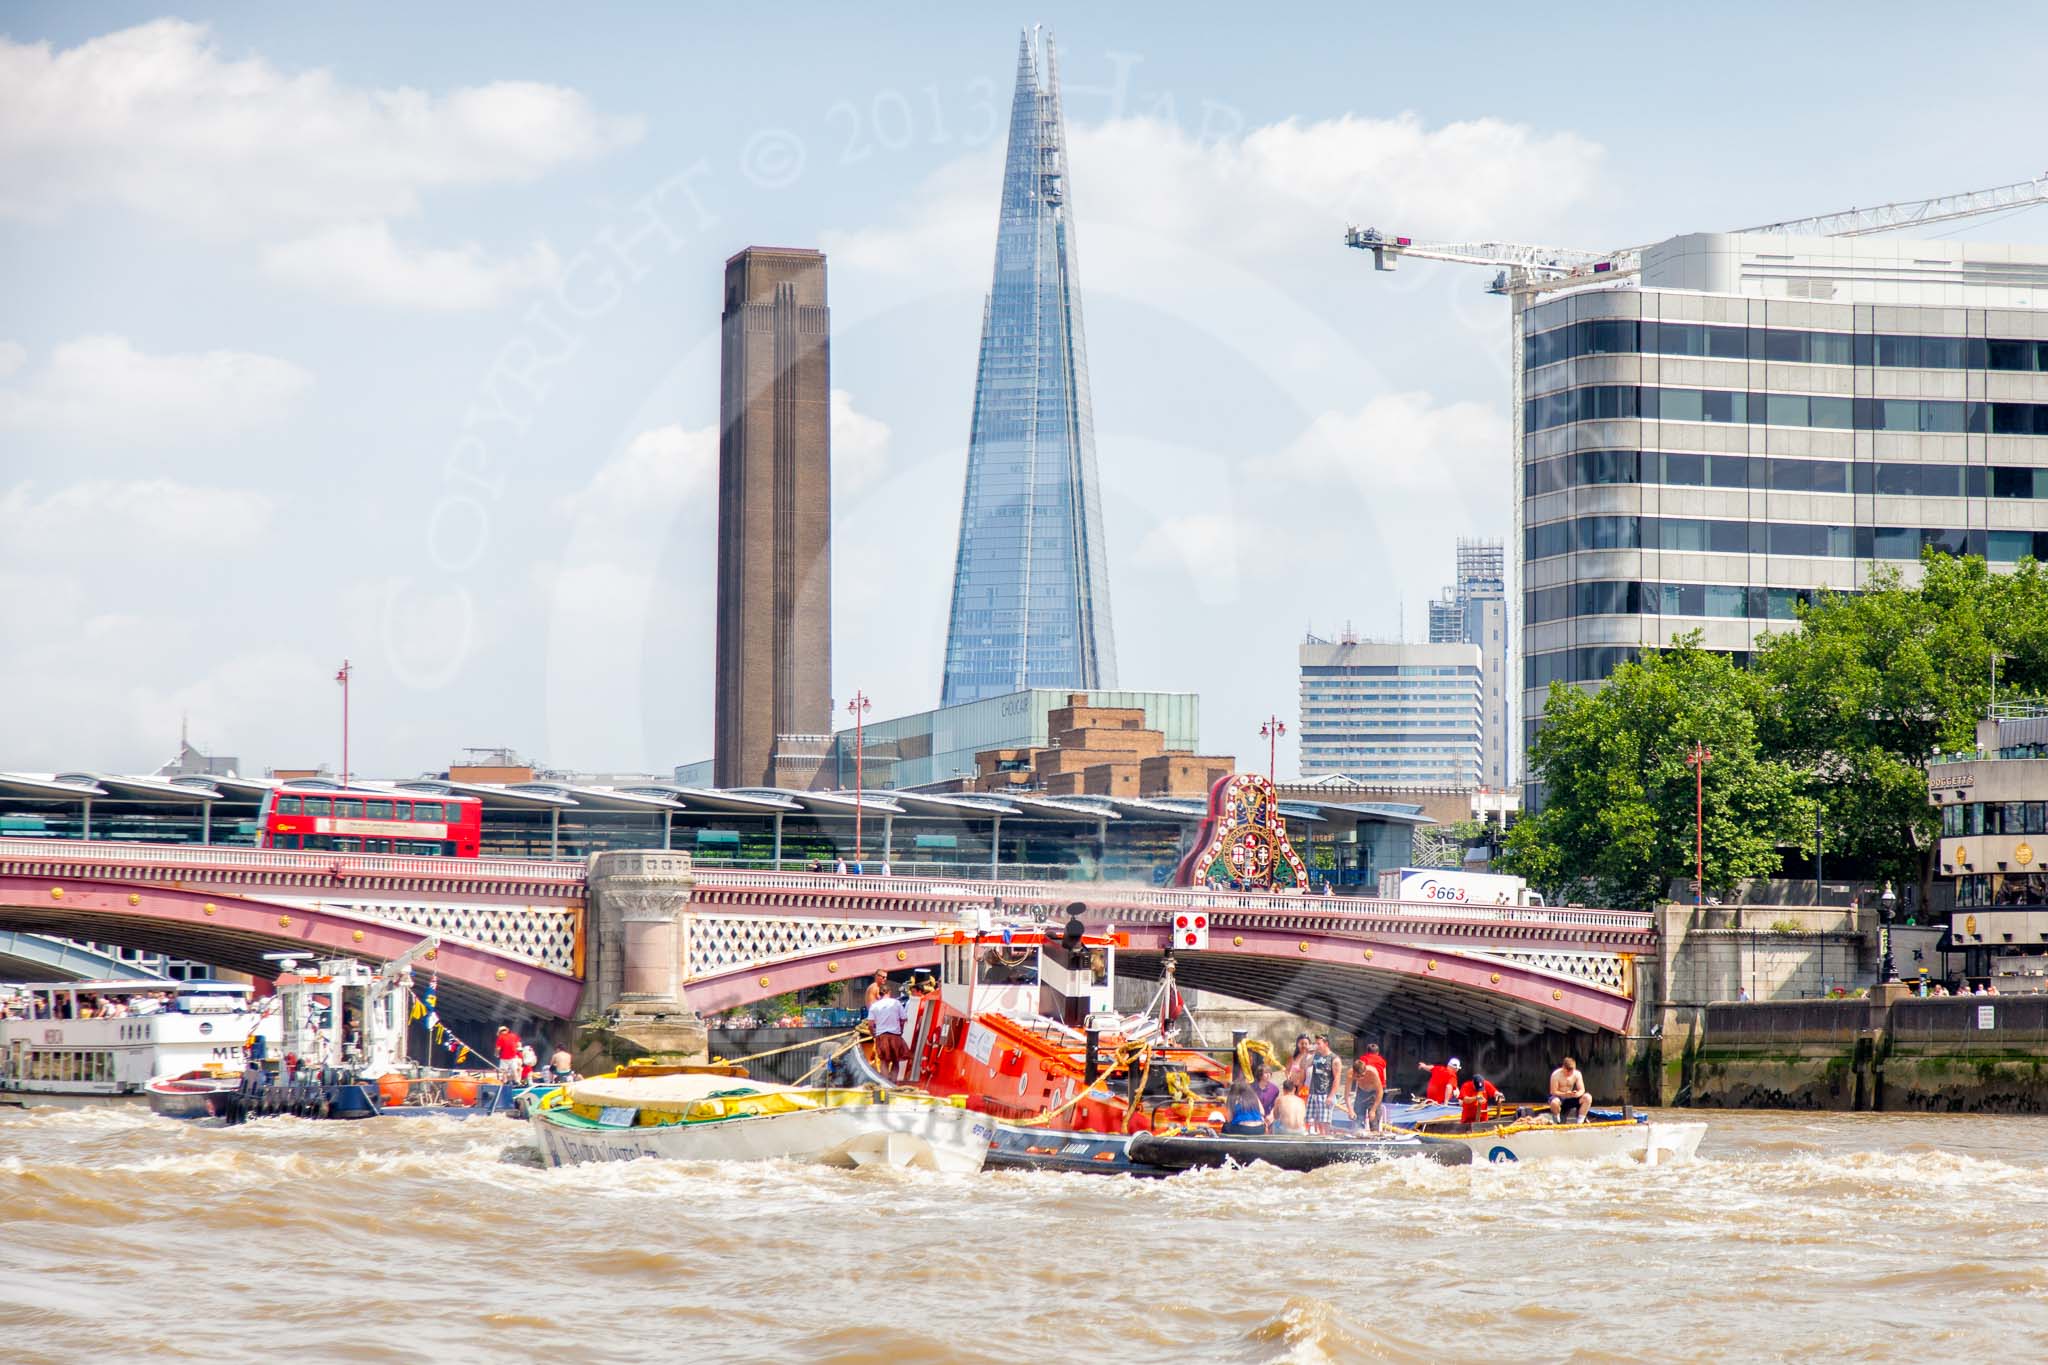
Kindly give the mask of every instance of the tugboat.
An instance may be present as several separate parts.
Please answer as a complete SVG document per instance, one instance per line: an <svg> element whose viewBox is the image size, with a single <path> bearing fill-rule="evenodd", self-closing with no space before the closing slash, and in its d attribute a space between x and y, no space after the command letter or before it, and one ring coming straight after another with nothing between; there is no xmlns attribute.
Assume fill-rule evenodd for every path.
<svg viewBox="0 0 2048 1365"><path fill-rule="evenodd" d="M310 971L300 971L297 959L284 956L276 985L281 1021L281 1056L270 1056L267 1047L249 1059L233 1093L213 1099L213 1112L232 1124L274 1114L323 1119L361 1119L384 1116L499 1114L519 1118L521 1095L534 1088L503 1083L495 1071L433 1068L409 1060L407 1042L412 964L437 948L440 940L431 937L378 969L348 958L319 960Z"/></svg>
<svg viewBox="0 0 2048 1365"><path fill-rule="evenodd" d="M1262 1162L1298 1170L1417 1154L1455 1165L1471 1161L1470 1146L1415 1134L1357 1137L1226 1134L1226 1089L1242 1063L1240 1048L1212 1050L1171 1044L1162 1012L1125 1017L1113 1012L1116 950L1128 944L1128 934L1087 931L1076 904L1060 931L1019 924L993 925L982 910L970 910L971 924L937 934L942 966L936 988L912 997L905 1062L880 1059L871 1040L847 1055L858 1084L921 1090L996 1119L988 1166L1165 1176L1196 1167Z"/></svg>

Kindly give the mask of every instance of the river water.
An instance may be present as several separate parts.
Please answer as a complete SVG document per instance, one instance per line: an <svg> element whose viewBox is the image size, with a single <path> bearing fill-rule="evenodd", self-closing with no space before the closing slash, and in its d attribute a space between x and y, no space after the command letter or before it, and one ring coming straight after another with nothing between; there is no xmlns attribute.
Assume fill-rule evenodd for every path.
<svg viewBox="0 0 2048 1365"><path fill-rule="evenodd" d="M267 1120L232 1130L182 1124L129 1107L0 1109L0 1360L591 1360L1035 1361L1045 1359L1342 1361L1530 1354L1539 1359L1888 1358L1903 1355L2048 1357L2048 1118L1714 1113L1700 1161L1658 1168L1582 1163L1453 1169L1412 1161L1295 1175L1257 1167L1148 1182L1098 1176L1007 1173L963 1177L791 1167L636 1164L541 1170L523 1126L506 1119Z"/></svg>

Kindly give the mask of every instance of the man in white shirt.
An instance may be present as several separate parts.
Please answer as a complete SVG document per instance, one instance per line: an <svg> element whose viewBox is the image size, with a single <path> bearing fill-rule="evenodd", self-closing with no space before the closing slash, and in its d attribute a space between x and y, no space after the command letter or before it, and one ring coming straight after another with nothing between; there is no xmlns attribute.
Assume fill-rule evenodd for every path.
<svg viewBox="0 0 2048 1365"><path fill-rule="evenodd" d="M903 1034L907 1013L905 1003L894 994L882 994L868 1007L867 1017L875 1042L875 1056L880 1069L892 1080L901 1078L901 1065L908 1057L908 1049Z"/></svg>

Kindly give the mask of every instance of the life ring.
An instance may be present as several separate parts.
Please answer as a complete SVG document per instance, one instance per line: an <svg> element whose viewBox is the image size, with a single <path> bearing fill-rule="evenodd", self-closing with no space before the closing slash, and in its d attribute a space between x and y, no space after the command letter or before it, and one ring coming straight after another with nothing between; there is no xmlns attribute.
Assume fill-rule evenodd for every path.
<svg viewBox="0 0 2048 1365"><path fill-rule="evenodd" d="M1488 1157L1489 1162L1495 1164L1517 1163L1518 1158L1511 1148L1504 1145L1496 1145L1490 1151Z"/></svg>

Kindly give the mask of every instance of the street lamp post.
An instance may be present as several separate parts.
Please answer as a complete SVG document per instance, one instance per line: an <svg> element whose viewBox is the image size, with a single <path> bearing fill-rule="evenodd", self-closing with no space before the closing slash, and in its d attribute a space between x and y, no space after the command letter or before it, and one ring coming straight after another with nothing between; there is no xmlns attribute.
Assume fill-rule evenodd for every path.
<svg viewBox="0 0 2048 1365"><path fill-rule="evenodd" d="M1269 716L1268 720L1261 726L1260 735L1269 739L1269 782L1276 781L1276 766L1277 738L1286 733L1286 726L1275 716Z"/></svg>
<svg viewBox="0 0 2048 1365"><path fill-rule="evenodd" d="M1890 982L1897 979L1891 939L1891 927L1894 916L1897 898L1889 879L1880 896L1880 982Z"/></svg>
<svg viewBox="0 0 2048 1365"><path fill-rule="evenodd" d="M872 708L863 691L857 690L847 709L854 716L856 728L856 840L855 863L862 861L863 840L862 833L863 800L864 716Z"/></svg>
<svg viewBox="0 0 2048 1365"><path fill-rule="evenodd" d="M349 734L350 724L350 699L349 692L352 666L346 658L335 676L335 680L340 684L342 693L342 728L341 785L345 790L350 784Z"/></svg>
<svg viewBox="0 0 2048 1365"><path fill-rule="evenodd" d="M1696 780L1696 853L1695 906L1703 905L1703 773L1705 764L1713 757L1701 742L1696 741L1685 757L1686 764L1694 769Z"/></svg>

